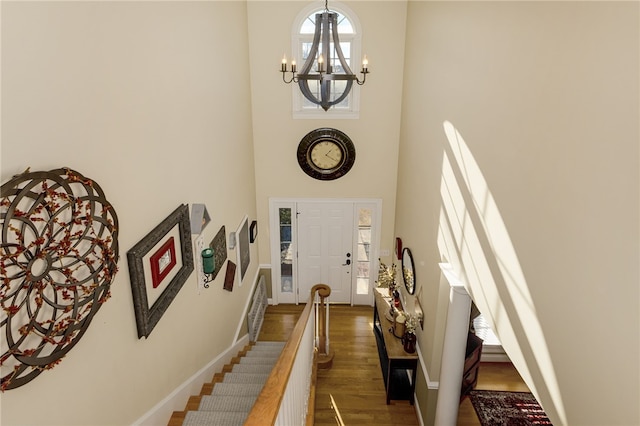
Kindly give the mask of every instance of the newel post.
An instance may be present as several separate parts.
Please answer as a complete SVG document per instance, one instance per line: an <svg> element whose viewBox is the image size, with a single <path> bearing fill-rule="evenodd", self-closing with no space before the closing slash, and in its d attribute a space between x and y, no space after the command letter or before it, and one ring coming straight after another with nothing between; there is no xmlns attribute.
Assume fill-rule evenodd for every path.
<svg viewBox="0 0 640 426"><path fill-rule="evenodd" d="M325 307L325 299L328 298L331 292L331 288L325 284L315 284L311 290L311 297L315 297L315 293L317 292L320 299L319 304L317 307L317 328L318 332L317 339L318 361L318 368L326 369L331 368L334 354L332 350L327 350L328 334L327 326L328 322L328 301Z"/></svg>

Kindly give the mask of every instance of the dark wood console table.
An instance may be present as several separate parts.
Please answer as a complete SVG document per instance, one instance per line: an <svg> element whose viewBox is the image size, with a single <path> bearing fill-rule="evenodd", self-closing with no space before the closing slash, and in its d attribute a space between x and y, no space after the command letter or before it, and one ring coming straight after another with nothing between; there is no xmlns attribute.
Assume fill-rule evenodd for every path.
<svg viewBox="0 0 640 426"><path fill-rule="evenodd" d="M375 299L373 329L376 339L386 391L386 403L389 404L391 400L409 400L413 406L418 357L416 353L412 354L405 352L400 338L395 337L390 330L393 325L387 318L385 314L390 310L389 298L385 299L379 291L374 290Z"/></svg>
<svg viewBox="0 0 640 426"><path fill-rule="evenodd" d="M461 402L475 387L477 383L478 373L482 351L483 340L472 333L468 333L463 373L463 377L460 400Z"/></svg>

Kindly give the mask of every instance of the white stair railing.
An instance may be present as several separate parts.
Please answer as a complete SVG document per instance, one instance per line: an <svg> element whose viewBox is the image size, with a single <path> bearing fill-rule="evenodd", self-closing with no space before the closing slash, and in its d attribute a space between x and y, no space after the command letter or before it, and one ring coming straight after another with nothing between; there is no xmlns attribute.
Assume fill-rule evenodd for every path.
<svg viewBox="0 0 640 426"><path fill-rule="evenodd" d="M312 288L310 297L295 327L254 406L244 424L246 426L257 426L274 425L283 426L313 424L314 394L311 389L316 361L321 369L330 367L332 358L328 351L329 304L325 303L331 291L329 285L317 284ZM316 295L320 298L316 303Z"/></svg>
<svg viewBox="0 0 640 426"><path fill-rule="evenodd" d="M315 316L310 316L304 331L300 344L283 397L275 424L278 426L302 425L306 423L306 418L308 410L308 405L311 386L314 352L314 342Z"/></svg>

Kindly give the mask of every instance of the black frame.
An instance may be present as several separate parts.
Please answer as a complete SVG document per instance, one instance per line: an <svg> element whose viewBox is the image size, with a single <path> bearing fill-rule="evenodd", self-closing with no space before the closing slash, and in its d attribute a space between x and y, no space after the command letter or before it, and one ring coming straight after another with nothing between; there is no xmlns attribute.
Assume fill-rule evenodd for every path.
<svg viewBox="0 0 640 426"><path fill-rule="evenodd" d="M256 222L255 220L251 222L250 229L250 243L254 243L256 239L258 231L257 224L257 220Z"/></svg>
<svg viewBox="0 0 640 426"><path fill-rule="evenodd" d="M194 267L190 228L189 207L183 204L173 212L132 248L128 251L127 255L138 334L138 338L148 337L191 273ZM149 308L146 279L144 271L143 259L155 245L173 229L177 224L179 228L182 267L169 283L155 302Z"/></svg>
<svg viewBox="0 0 640 426"><path fill-rule="evenodd" d="M402 251L401 267L402 269L402 278L408 293L412 295L415 294L416 288L416 282L415 267L413 258L412 253L410 249L405 247ZM410 288L405 275L405 268L409 269L409 265L412 276L413 283L412 284L412 288ZM404 260L407 259L407 261Z"/></svg>
<svg viewBox="0 0 640 426"><path fill-rule="evenodd" d="M322 180L335 180L345 175L354 166L356 154L355 147L351 139L344 133L339 130L332 128L320 128L313 130L303 137L298 146L297 153L297 159L301 168L306 174L315 179ZM315 145L324 141L329 141L338 145L342 153L342 161L335 167L331 169L323 169L316 167L311 158L311 151Z"/></svg>

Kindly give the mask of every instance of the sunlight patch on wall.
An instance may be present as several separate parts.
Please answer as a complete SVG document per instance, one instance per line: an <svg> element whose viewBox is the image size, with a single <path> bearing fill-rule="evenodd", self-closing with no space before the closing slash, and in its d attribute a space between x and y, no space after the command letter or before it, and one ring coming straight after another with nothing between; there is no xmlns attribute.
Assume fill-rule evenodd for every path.
<svg viewBox="0 0 640 426"><path fill-rule="evenodd" d="M547 345L523 271L503 220L480 168L460 134L450 122L446 121L443 125L448 144L443 155L441 190L442 204L438 240L440 251L464 282L468 292L496 333L506 351L534 393L549 412L554 412L562 422L566 424L566 418L555 372Z"/></svg>

